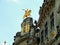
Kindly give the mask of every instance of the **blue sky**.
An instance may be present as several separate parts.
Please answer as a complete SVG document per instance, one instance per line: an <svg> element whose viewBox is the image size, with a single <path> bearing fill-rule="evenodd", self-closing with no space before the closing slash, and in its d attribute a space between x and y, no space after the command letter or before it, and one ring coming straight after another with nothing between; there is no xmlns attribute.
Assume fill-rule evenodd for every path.
<svg viewBox="0 0 60 45"><path fill-rule="evenodd" d="M5 40L6 40L7 44L8 45L12 45L14 39L14 35L19 31L21 31L21 25L20 24L22 23L23 19L24 11L21 9L31 9L32 11L31 16L34 20L38 20L39 16L39 9L41 5L42 7L43 0L0 0L0 45L2 45Z"/></svg>

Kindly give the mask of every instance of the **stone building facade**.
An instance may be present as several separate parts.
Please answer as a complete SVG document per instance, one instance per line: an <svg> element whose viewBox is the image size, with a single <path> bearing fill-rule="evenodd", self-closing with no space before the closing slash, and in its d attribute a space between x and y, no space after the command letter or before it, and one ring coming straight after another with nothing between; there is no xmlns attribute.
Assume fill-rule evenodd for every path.
<svg viewBox="0 0 60 45"><path fill-rule="evenodd" d="M41 6L39 12L39 16L40 16L38 21L38 25L40 28L40 33L39 31L40 35L40 45L60 45L60 0L44 0L42 7Z"/></svg>

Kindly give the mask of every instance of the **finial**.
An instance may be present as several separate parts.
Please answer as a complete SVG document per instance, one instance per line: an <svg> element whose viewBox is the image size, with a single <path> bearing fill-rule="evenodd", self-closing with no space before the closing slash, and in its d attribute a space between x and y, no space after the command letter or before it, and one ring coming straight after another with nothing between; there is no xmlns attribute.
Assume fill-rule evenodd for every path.
<svg viewBox="0 0 60 45"><path fill-rule="evenodd" d="M4 41L4 45L6 45L6 41Z"/></svg>

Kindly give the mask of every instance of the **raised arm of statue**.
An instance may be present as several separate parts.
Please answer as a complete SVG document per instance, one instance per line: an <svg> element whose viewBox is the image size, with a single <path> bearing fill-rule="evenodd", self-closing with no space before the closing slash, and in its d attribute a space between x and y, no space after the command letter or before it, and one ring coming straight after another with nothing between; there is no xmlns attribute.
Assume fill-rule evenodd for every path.
<svg viewBox="0 0 60 45"><path fill-rule="evenodd" d="M24 18L25 18L31 15L31 10L27 10L29 9L25 10Z"/></svg>

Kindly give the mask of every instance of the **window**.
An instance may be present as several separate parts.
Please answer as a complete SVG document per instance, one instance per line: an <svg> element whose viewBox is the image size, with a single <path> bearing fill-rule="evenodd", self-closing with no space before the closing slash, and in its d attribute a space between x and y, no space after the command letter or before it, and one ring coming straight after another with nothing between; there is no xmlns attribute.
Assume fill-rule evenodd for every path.
<svg viewBox="0 0 60 45"><path fill-rule="evenodd" d="M41 43L43 43L43 30L41 33Z"/></svg>
<svg viewBox="0 0 60 45"><path fill-rule="evenodd" d="M46 26L45 32L45 36L47 39L48 33L48 28Z"/></svg>
<svg viewBox="0 0 60 45"><path fill-rule="evenodd" d="M54 26L54 18L53 18L50 23L51 25L51 30Z"/></svg>
<svg viewBox="0 0 60 45"><path fill-rule="evenodd" d="M48 35L48 25L46 21L45 28L45 36L47 39Z"/></svg>
<svg viewBox="0 0 60 45"><path fill-rule="evenodd" d="M60 34L60 30L59 25L56 27L57 29L58 34Z"/></svg>
<svg viewBox="0 0 60 45"><path fill-rule="evenodd" d="M50 19L51 30L54 26L54 14L52 12L52 15L50 17L51 21Z"/></svg>
<svg viewBox="0 0 60 45"><path fill-rule="evenodd" d="M46 21L45 27L47 27L47 23Z"/></svg>
<svg viewBox="0 0 60 45"><path fill-rule="evenodd" d="M53 11L50 17L51 20L54 16Z"/></svg>

